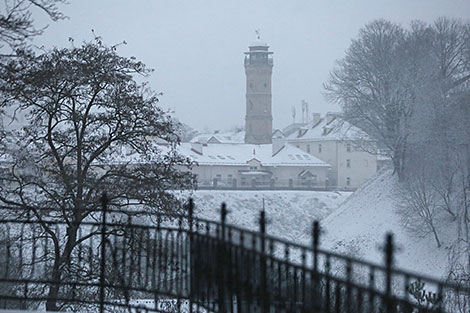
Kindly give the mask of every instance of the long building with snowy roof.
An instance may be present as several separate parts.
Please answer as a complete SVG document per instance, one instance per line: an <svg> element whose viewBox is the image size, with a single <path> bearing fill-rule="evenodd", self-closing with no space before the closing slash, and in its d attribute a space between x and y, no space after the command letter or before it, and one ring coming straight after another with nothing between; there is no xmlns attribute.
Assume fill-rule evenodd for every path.
<svg viewBox="0 0 470 313"><path fill-rule="evenodd" d="M198 164L193 169L200 187L208 186L215 187L269 187L301 187L322 188L326 187L328 172L332 169L330 165L292 145L283 143L264 144L208 143L192 142L194 143L182 143L178 148L179 153L189 158Z"/></svg>

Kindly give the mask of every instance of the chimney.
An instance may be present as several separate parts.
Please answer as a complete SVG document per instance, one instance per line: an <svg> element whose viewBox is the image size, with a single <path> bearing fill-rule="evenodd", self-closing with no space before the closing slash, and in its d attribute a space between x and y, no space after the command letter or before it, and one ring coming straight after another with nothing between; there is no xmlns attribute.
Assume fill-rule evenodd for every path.
<svg viewBox="0 0 470 313"><path fill-rule="evenodd" d="M191 143L191 150L200 155L203 155L203 143L197 142L193 142L195 143Z"/></svg>
<svg viewBox="0 0 470 313"><path fill-rule="evenodd" d="M276 155L285 145L286 144L286 140L284 137L280 136L277 136L272 138L272 156Z"/></svg>
<svg viewBox="0 0 470 313"><path fill-rule="evenodd" d="M331 123L336 117L338 115L332 112L328 112L326 115L326 122L327 124Z"/></svg>
<svg viewBox="0 0 470 313"><path fill-rule="evenodd" d="M318 124L321 118L321 114L319 113L313 113L312 116L312 125L314 126Z"/></svg>

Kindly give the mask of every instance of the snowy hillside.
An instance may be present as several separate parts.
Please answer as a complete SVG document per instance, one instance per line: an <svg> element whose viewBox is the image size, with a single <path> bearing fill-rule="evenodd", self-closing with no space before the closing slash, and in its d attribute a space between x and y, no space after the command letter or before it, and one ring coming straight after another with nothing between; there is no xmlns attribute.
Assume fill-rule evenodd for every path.
<svg viewBox="0 0 470 313"><path fill-rule="evenodd" d="M259 213L263 206L263 198L268 221L267 232L271 235L278 236L288 240L310 244L310 238L312 223L315 219L321 220L334 210L352 193L350 192L287 191L233 191L211 190L200 190L193 193L196 209L196 213L199 217L214 220L220 220L220 203L225 202L230 213L227 217L228 223L254 230L260 229L257 223Z"/></svg>
<svg viewBox="0 0 470 313"><path fill-rule="evenodd" d="M400 268L423 274L439 277L444 275L447 267L447 256L449 252L449 247L445 245L438 249L432 236L427 236L423 238L419 238L407 231L402 225L401 218L397 211L400 205L397 177L391 175L390 170L378 175L359 189L341 205L339 209L335 211L321 222L324 232L321 239L321 247L330 250L350 254L368 261L383 264L383 255L380 249L384 242L386 233L390 231L394 233L394 239L399 249L395 255L396 263Z"/></svg>

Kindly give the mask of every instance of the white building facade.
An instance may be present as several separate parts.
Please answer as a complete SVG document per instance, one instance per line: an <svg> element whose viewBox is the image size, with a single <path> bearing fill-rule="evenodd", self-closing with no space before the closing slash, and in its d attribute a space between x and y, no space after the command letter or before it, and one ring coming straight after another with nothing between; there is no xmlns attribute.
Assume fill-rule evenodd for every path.
<svg viewBox="0 0 470 313"><path fill-rule="evenodd" d="M370 140L366 134L356 127L346 122L340 118L339 114L329 113L322 118L317 114L312 122L299 128L294 132L287 136L286 141L290 144L331 165L331 170L328 176L328 184L336 187L340 189L355 189L374 175L377 171L377 159L376 146L374 142Z"/></svg>
<svg viewBox="0 0 470 313"><path fill-rule="evenodd" d="M326 189L327 185L329 172L331 171L331 166L315 157L289 144L280 145L272 144L265 144L259 145L253 144L183 143L178 149L180 153L197 163L193 168L193 172L196 176L200 188L206 187L211 188L215 187L240 188L287 188Z"/></svg>

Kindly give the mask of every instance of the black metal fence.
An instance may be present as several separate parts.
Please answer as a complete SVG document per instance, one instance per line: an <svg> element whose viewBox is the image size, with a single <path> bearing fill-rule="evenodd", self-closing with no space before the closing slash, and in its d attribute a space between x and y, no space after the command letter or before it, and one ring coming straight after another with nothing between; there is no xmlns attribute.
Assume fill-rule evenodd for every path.
<svg viewBox="0 0 470 313"><path fill-rule="evenodd" d="M220 222L193 217L193 202L189 200L188 214L184 216L159 215L151 216L136 212L109 210L104 202L102 212L76 226L50 216L39 220L28 214L13 218L13 214L3 214L0 220L0 309L89 311L137 311L142 309L160 312L346 312L470 312L470 286L441 281L417 275L394 268L394 247L392 235L388 235L383 247L384 265L373 264L350 257L329 252L320 248L320 227L317 221L313 223L312 246L304 246L269 236L266 231L266 217L263 210L259 217L259 231L255 232L226 224L227 208L222 204ZM64 258L68 240L75 226L77 230L74 249Z"/></svg>

